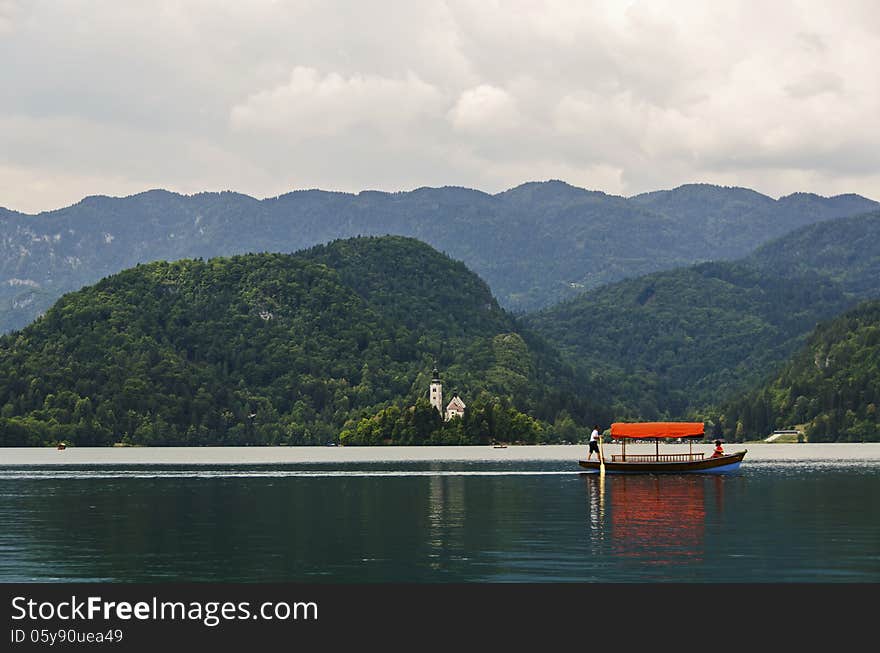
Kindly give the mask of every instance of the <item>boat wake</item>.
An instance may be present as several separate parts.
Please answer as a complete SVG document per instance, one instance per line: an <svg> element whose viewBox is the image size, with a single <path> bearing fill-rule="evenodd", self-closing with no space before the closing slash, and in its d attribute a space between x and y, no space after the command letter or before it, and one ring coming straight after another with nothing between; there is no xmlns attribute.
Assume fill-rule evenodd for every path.
<svg viewBox="0 0 880 653"><path fill-rule="evenodd" d="M0 470L0 480L20 480L119 479L202 478L334 478L359 477L388 477L501 476L543 476L580 475L580 470L483 470L479 471L465 470L142 470L37 470Z"/></svg>

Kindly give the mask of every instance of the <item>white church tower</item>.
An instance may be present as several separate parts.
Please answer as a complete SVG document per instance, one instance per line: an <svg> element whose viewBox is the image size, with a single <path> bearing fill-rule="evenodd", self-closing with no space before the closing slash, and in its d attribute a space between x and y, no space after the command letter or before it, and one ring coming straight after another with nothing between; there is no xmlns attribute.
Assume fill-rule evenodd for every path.
<svg viewBox="0 0 880 653"><path fill-rule="evenodd" d="M430 404L443 415L442 396L442 385L437 368L435 367L432 373L432 378L429 395L430 399Z"/></svg>

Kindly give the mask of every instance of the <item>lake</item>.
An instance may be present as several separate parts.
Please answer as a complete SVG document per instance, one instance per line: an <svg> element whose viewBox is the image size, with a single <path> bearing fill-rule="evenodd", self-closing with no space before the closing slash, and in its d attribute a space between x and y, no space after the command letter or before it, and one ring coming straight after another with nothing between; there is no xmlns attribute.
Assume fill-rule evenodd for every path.
<svg viewBox="0 0 880 653"><path fill-rule="evenodd" d="M218 581L383 582L770 582L880 582L880 445L751 445L742 469L733 475L606 476L580 474L576 462L584 447L303 448L173 449L0 449L0 582L98 581L107 582Z"/></svg>

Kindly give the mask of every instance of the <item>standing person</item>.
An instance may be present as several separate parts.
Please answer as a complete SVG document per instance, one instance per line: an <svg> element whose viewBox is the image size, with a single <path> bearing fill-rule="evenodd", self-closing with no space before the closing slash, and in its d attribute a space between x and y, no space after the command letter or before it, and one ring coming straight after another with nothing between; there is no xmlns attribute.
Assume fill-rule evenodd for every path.
<svg viewBox="0 0 880 653"><path fill-rule="evenodd" d="M598 443L599 438L598 425L594 425L594 428L591 434L589 441L589 451L588 455L587 460L591 459L593 453L595 452L598 458L600 455Z"/></svg>

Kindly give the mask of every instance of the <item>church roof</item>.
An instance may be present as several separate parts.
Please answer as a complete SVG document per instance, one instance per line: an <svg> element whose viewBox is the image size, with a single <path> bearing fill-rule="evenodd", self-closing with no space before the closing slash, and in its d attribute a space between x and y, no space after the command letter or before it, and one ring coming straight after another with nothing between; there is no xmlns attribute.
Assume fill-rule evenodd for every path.
<svg viewBox="0 0 880 653"><path fill-rule="evenodd" d="M454 396L447 406L447 410L465 410L466 406L459 396Z"/></svg>

